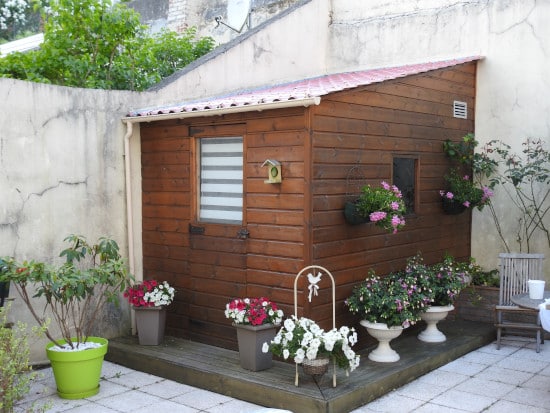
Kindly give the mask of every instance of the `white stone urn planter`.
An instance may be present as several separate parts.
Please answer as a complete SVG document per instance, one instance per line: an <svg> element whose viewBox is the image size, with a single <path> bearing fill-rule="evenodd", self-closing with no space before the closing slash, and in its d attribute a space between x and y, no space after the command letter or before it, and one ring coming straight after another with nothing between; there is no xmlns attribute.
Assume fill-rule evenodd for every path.
<svg viewBox="0 0 550 413"><path fill-rule="evenodd" d="M403 326L395 326L389 327L384 323L375 323L365 320L361 320L360 324L367 329L367 332L373 337L379 341L378 347L368 354L368 358L373 361L380 362L397 362L400 358L399 354L391 348L390 341L396 338L403 332Z"/></svg>
<svg viewBox="0 0 550 413"><path fill-rule="evenodd" d="M454 310L454 305L448 305L446 306L432 306L428 308L425 312L421 314L421 319L427 323L427 328L418 335L418 339L425 342L434 343L438 343L446 341L446 337L437 327L437 323L442 320L446 318L446 317L450 311Z"/></svg>

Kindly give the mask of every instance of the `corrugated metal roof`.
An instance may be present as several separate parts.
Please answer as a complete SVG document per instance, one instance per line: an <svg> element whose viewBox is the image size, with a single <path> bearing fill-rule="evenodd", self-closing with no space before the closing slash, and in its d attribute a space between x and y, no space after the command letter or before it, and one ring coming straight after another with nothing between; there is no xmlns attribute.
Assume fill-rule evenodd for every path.
<svg viewBox="0 0 550 413"><path fill-rule="evenodd" d="M294 106L300 101L314 98L318 98L331 93L399 78L453 66L480 59L480 56L475 56L396 67L332 74L251 90L237 92L201 100L185 102L169 106L137 110L129 113L127 118L144 117L164 118L162 115L187 114L193 113L197 116L206 116L210 110L230 109L235 112L254 109L259 110L265 109L268 104L270 108L278 107L275 103L280 103L280 108L292 102Z"/></svg>

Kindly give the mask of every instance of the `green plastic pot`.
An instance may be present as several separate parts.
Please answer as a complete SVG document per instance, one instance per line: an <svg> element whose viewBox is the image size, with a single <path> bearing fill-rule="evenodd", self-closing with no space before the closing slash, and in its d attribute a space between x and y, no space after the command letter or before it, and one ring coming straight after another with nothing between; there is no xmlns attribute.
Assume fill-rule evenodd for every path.
<svg viewBox="0 0 550 413"><path fill-rule="evenodd" d="M56 383L58 396L65 399L80 399L92 396L99 392L99 383L103 361L108 347L108 340L100 337L88 337L88 341L101 344L100 347L78 351L57 351L50 349L56 345L50 342L46 347L47 358L50 360ZM60 344L65 344L65 340L59 340Z"/></svg>

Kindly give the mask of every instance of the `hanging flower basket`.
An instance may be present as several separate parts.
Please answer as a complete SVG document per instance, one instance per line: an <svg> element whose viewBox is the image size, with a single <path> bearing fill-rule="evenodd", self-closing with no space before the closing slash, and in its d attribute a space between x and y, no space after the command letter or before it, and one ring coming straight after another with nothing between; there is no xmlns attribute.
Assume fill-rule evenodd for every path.
<svg viewBox="0 0 550 413"><path fill-rule="evenodd" d="M442 198L442 204L444 213L450 215L456 215L460 214L466 210L466 207L462 204L452 199L444 198Z"/></svg>
<svg viewBox="0 0 550 413"><path fill-rule="evenodd" d="M328 371L329 361L330 361L329 357L322 357L311 360L305 358L302 363L302 366L304 373L315 377L319 377L323 375Z"/></svg>
<svg viewBox="0 0 550 413"><path fill-rule="evenodd" d="M346 202L344 209L344 216L347 223L351 225L357 225L370 222L369 216L365 217L360 214L357 208L357 202Z"/></svg>

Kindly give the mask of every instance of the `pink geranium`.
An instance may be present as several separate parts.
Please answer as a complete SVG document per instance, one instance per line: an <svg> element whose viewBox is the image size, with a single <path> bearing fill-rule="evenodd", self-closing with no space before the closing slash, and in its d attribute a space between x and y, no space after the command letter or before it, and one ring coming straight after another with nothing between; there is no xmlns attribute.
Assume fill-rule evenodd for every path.
<svg viewBox="0 0 550 413"><path fill-rule="evenodd" d="M369 217L372 222L377 222L386 218L387 214L386 212L380 211L375 211L370 214Z"/></svg>
<svg viewBox="0 0 550 413"><path fill-rule="evenodd" d="M403 217L406 211L405 203L401 192L397 186L391 185L386 181L382 181L379 187L374 188L369 185L363 187L360 195L356 203L356 208L359 214L364 217L368 217L376 225L394 233L404 225L405 221Z"/></svg>

